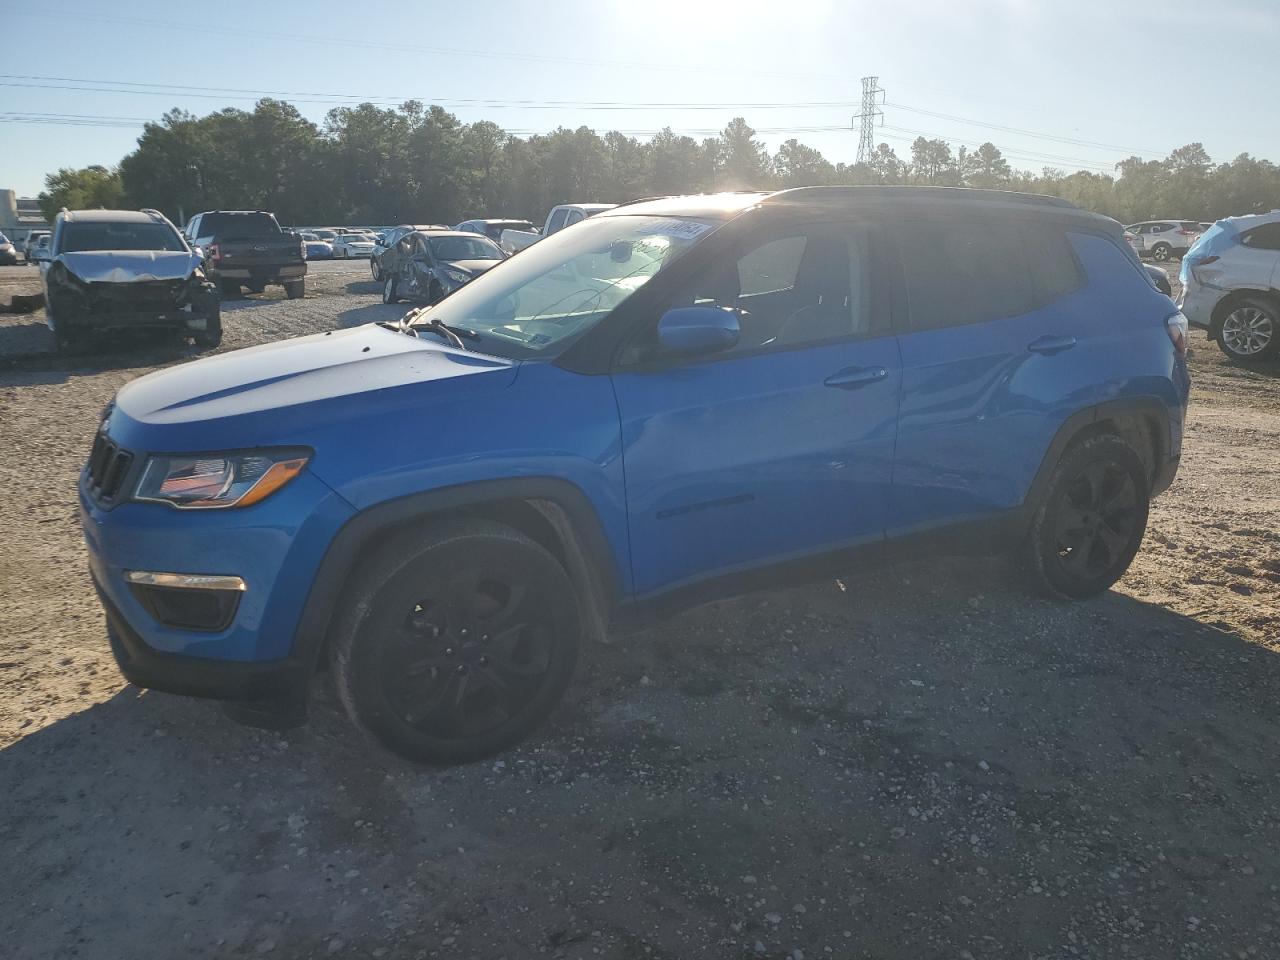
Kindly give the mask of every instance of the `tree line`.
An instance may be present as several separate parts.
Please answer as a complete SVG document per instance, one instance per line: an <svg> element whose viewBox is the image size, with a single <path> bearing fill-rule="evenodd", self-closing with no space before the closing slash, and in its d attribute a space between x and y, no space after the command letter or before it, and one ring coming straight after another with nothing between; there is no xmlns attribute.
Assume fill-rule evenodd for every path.
<svg viewBox="0 0 1280 960"><path fill-rule="evenodd" d="M367 104L330 110L322 124L312 123L287 102L263 98L252 111L228 108L201 117L177 109L146 125L135 150L113 167L64 168L48 175L39 203L48 218L64 207L154 207L178 222L208 208L274 210L283 224L450 222L476 217L524 217L539 223L551 206L564 202L618 202L646 196L809 185L916 184L1000 188L1054 195L1125 222L1174 217L1207 220L1280 208L1280 166L1245 154L1216 164L1200 143L1187 144L1162 159L1127 158L1116 166L1116 175L1046 168L1037 173L1014 169L994 143L956 150L943 139L916 138L906 158L882 142L867 163L831 163L819 151L792 138L771 155L743 118L734 118L719 135L699 140L665 129L645 142L612 130L602 135L585 126L526 137L513 136L489 120L465 124L443 108L412 101L391 109Z"/></svg>

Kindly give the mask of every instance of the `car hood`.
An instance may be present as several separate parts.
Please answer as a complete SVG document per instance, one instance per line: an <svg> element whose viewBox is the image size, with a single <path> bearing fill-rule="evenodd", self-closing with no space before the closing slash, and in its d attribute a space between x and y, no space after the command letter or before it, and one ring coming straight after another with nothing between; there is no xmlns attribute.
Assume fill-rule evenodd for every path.
<svg viewBox="0 0 1280 960"><path fill-rule="evenodd" d="M482 389L500 388L514 380L517 362L453 349L429 334L413 337L371 324L283 341L206 358L138 378L119 390L115 408L138 426L190 425L194 422L260 420L278 440L291 423L348 419L356 415L413 413L420 417L426 405ZM247 431L236 445L262 441L255 431ZM183 437L186 449L193 437Z"/></svg>
<svg viewBox="0 0 1280 960"><path fill-rule="evenodd" d="M494 260L464 259L466 260L444 261L443 265L450 268L462 270L474 276L485 272L502 261Z"/></svg>
<svg viewBox="0 0 1280 960"><path fill-rule="evenodd" d="M193 253L181 251L84 251L63 253L57 259L73 274L86 282L122 283L186 279L200 264L200 258Z"/></svg>

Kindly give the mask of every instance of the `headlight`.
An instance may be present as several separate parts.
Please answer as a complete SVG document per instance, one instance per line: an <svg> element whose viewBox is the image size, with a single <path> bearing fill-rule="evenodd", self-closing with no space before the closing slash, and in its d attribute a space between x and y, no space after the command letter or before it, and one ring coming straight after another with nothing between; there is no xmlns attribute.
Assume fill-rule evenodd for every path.
<svg viewBox="0 0 1280 960"><path fill-rule="evenodd" d="M244 507L261 501L285 485L303 470L311 454L306 450L291 449L230 454L207 454L154 456L149 458L134 496L134 500L166 503L182 509Z"/></svg>
<svg viewBox="0 0 1280 960"><path fill-rule="evenodd" d="M455 283L465 284L471 279L471 275L462 271L449 268L443 268L443 274Z"/></svg>

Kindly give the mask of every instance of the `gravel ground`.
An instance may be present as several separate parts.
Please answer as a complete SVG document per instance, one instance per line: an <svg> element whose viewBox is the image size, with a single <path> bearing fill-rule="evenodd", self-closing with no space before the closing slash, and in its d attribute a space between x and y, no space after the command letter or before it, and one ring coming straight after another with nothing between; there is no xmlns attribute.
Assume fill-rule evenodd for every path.
<svg viewBox="0 0 1280 960"><path fill-rule="evenodd" d="M1029 597L1001 563L941 560L713 605L593 651L549 729L493 763L428 773L368 748L349 728L325 682L310 726L280 735L236 726L214 705L125 687L114 668L83 563L73 488L101 406L123 382L194 351L129 347L67 361L53 357L39 317L0 317L0 527L0 584L0 955L7 957L510 957L1191 958L1280 957L1280 368L1230 367L1212 344L1195 339L1193 404L1180 478L1154 506L1147 540L1129 575L1102 599L1064 606ZM394 315L358 264L314 267L306 300L255 297L225 308L225 349ZM34 270L0 268L0 297L33 290Z"/></svg>

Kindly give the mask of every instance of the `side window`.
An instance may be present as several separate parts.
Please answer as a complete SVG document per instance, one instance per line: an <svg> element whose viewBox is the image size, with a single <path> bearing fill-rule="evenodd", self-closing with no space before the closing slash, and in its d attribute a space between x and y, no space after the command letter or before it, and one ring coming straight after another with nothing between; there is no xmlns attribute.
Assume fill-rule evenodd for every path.
<svg viewBox="0 0 1280 960"><path fill-rule="evenodd" d="M864 226L819 225L787 228L784 234L760 237L717 270L705 271L667 305L671 307L710 304L740 308L741 336L736 348L714 355L718 358L773 349L787 349L871 333L876 328L872 306L871 232ZM646 346L643 342L624 356L624 363L653 356L652 330Z"/></svg>
<svg viewBox="0 0 1280 960"><path fill-rule="evenodd" d="M1036 288L1035 293L1038 307L1051 303L1075 291L1084 285L1085 277L1068 238L1063 230L1051 224L1025 225L1020 227L1023 239L1023 247L1031 269Z"/></svg>
<svg viewBox="0 0 1280 960"><path fill-rule="evenodd" d="M804 255L808 238L803 234L774 240L756 248L740 259L737 264L739 292L743 296L752 296L789 290L794 287L801 260Z"/></svg>
<svg viewBox="0 0 1280 960"><path fill-rule="evenodd" d="M201 218L198 216L193 218L188 227L188 236L194 241L199 235L198 231Z"/></svg>
<svg viewBox="0 0 1280 960"><path fill-rule="evenodd" d="M566 224L566 218L569 211L566 209L559 209L555 211L547 225L546 232L549 235L563 228Z"/></svg>
<svg viewBox="0 0 1280 960"><path fill-rule="evenodd" d="M573 210L569 211L564 225L567 226L575 224L583 220L584 216L583 212L579 210Z"/></svg>
<svg viewBox="0 0 1280 960"><path fill-rule="evenodd" d="M899 224L898 234L912 330L940 329L1015 316L1034 309L1036 298L1031 279L1031 271L1019 228L1015 224L978 220L908 221Z"/></svg>
<svg viewBox="0 0 1280 960"><path fill-rule="evenodd" d="M1280 250L1280 223L1263 224L1251 230L1242 236L1241 242L1247 246L1255 249L1270 250Z"/></svg>

